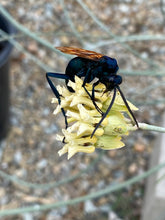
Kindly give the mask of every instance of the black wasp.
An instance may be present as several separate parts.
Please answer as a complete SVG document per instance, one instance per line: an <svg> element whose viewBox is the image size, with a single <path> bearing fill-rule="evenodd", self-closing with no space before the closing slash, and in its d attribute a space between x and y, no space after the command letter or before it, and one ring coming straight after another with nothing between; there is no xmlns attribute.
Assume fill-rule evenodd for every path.
<svg viewBox="0 0 165 220"><path fill-rule="evenodd" d="M59 105L61 102L60 95L56 88L50 79L50 77L64 79L67 87L70 92L75 92L72 88L68 86L68 80L75 81L75 76L84 77L84 80L82 86L85 90L91 99L97 110L102 116L101 120L99 121L91 135L91 138L109 112L115 100L116 95L116 91L118 90L125 104L135 123L137 127L139 127L137 121L126 100L126 99L119 86L122 82L122 77L116 74L119 68L116 59L105 56L102 54L87 50L79 48L69 47L56 47L60 51L68 54L77 55L77 57L73 58L68 64L65 71L65 74L55 73L50 72L46 73L46 77L49 84L53 92L57 98ZM105 113L101 111L95 102L95 88L99 83L103 83L106 87L105 92L113 90L113 96L110 104ZM92 96L86 89L85 85L95 79L95 78L99 79L93 83L92 92ZM61 109L65 119L66 128L68 127L67 118L64 109Z"/></svg>

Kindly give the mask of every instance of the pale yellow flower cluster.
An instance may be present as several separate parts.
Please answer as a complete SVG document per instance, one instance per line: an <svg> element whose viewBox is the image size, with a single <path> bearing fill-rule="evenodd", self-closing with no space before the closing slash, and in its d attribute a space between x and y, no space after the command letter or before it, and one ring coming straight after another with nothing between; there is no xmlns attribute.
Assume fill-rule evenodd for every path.
<svg viewBox="0 0 165 220"><path fill-rule="evenodd" d="M66 113L69 125L68 129L62 129L63 136L57 135L56 139L60 141L65 140L65 144L62 149L58 152L60 156L68 152L68 159L78 152L91 153L95 151L95 148L101 148L107 150L120 148L124 146L124 144L121 140L123 135L128 135L130 130L132 130L133 126L130 119L126 118L122 113L126 113L129 115L128 111L119 93L117 93L114 104L108 115L96 131L93 137L91 139L91 135L96 125L100 120L102 116L96 109L92 102L92 101L82 86L83 80L75 76L75 82L69 81L68 86L73 88L75 92L71 93L66 87L57 86L57 90L61 96L61 104L57 106L54 112L55 115L61 112L61 108L65 108L64 109ZM113 91L104 93L105 89L104 85L100 83L99 85L95 87L95 100L98 107L104 112L105 112L111 102ZM92 84L86 84L86 88L91 95L92 89ZM138 110L135 106L129 102L128 103L132 111L133 110ZM51 103L58 103L57 99L53 98Z"/></svg>

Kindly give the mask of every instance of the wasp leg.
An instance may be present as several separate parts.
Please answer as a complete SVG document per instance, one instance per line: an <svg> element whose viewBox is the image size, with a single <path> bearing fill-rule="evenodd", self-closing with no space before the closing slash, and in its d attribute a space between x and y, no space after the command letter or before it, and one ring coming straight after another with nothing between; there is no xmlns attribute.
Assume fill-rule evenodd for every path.
<svg viewBox="0 0 165 220"><path fill-rule="evenodd" d="M50 78L50 77L62 79L69 79L69 78L68 76L64 74L56 73L48 72L47 74L46 72L46 77L49 84L54 94L58 100L59 105L61 104L61 100L60 95L53 83ZM63 108L61 108L62 113L65 119L65 125L67 129L68 126L67 117Z"/></svg>
<svg viewBox="0 0 165 220"><path fill-rule="evenodd" d="M92 97L84 85L83 89L84 88L86 92L89 96L93 103L97 111L102 115L104 114L101 110L97 105L95 101L93 95ZM92 89L93 91L93 88Z"/></svg>
<svg viewBox="0 0 165 220"><path fill-rule="evenodd" d="M129 106L129 105L124 95L119 86L117 86L117 88L124 102L124 103L132 117L132 118L135 123L137 127L138 129L139 127L138 123L136 119L136 118L133 113Z"/></svg>
<svg viewBox="0 0 165 220"><path fill-rule="evenodd" d="M102 115L103 115L103 113L99 107L97 105L94 99L94 94L93 96L94 92L95 83L93 84L92 91L92 97L90 94L87 89L86 90L85 84L92 81L94 79L89 79L90 77L91 72L90 74L91 69L88 69L88 71L86 73L82 86L85 90L88 95L92 101L97 111ZM83 75L81 76L84 76L84 72Z"/></svg>
<svg viewBox="0 0 165 220"><path fill-rule="evenodd" d="M116 94L116 88L115 86L113 96L110 104L103 116L99 122L96 126L94 130L91 135L91 139L92 138L95 132L98 128L102 122L108 114L112 107L115 100Z"/></svg>
<svg viewBox="0 0 165 220"><path fill-rule="evenodd" d="M93 84L92 90L92 94L91 98L94 104L95 103L96 104L95 101L95 93L94 93L95 91L95 87L99 84L99 80ZM99 113L103 116L103 114L104 114L100 108L96 105L97 106L97 108L96 108Z"/></svg>

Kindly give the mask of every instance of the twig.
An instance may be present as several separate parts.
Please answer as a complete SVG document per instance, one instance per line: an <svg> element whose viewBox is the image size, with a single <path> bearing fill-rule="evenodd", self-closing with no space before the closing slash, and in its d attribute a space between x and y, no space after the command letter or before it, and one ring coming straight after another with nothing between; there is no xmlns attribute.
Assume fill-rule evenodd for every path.
<svg viewBox="0 0 165 220"><path fill-rule="evenodd" d="M137 101L137 99L135 100L130 99L132 100L130 101L134 103L138 106L147 106L151 105L149 106L153 105L157 105L163 103L165 103L165 98L161 98L163 99L155 99L145 100L145 104L144 101Z"/></svg>
<svg viewBox="0 0 165 220"><path fill-rule="evenodd" d="M102 157L105 152L104 151L100 151L102 152L98 155L98 157L93 160L87 167L87 168L81 170L81 171L74 175L67 178L61 180L57 182L54 182L42 184L33 183L25 181L22 180L15 176L11 175L8 174L0 170L0 176L5 179L12 182L25 187L36 189L46 189L55 188L67 183L73 181L78 178L84 173L87 173L93 166L97 164L97 163Z"/></svg>
<svg viewBox="0 0 165 220"><path fill-rule="evenodd" d="M49 71L47 70L51 71L52 68L51 68L38 59L38 58L30 53L25 49L20 45L22 44L20 44L12 38L8 37L8 36L9 35L5 33L7 32L5 32L1 30L0 29L0 34L5 37L7 37L9 38L8 39L17 49L25 54L31 59L39 66L45 71Z"/></svg>
<svg viewBox="0 0 165 220"><path fill-rule="evenodd" d="M58 54L63 54L63 55L65 54L62 53L58 50L53 47L52 44L45 40L39 37L38 35L31 31L27 28L17 22L4 8L0 3L0 11L4 17L5 16L10 22L10 23L14 25L15 27L26 35L30 37L38 42L48 48L52 51L57 53ZM69 57L67 56L69 55L66 55L65 56Z"/></svg>
<svg viewBox="0 0 165 220"><path fill-rule="evenodd" d="M165 40L165 36L161 35L132 35L128 36L124 36L118 37L118 41L114 40L105 40L107 39L100 40L97 42L96 43L96 39L94 43L88 42L85 43L85 47L86 47L93 50L96 48L101 47L112 44L128 42L145 41L163 41Z"/></svg>
<svg viewBox="0 0 165 220"><path fill-rule="evenodd" d="M118 43L124 48L129 51L137 57L139 58L150 65L151 66L157 68L159 67L154 61L146 58L145 59L141 57L141 55L135 50L128 45L123 43L118 40L118 36L112 33L105 24L102 23L94 14L83 2L82 0L76 0L86 12L94 21L99 27L107 33L108 33L109 36L115 39L116 42Z"/></svg>
<svg viewBox="0 0 165 220"><path fill-rule="evenodd" d="M165 41L165 36L163 35L130 35L128 36L122 36L118 37L118 41L121 42L147 41ZM98 41L99 42L96 42L97 38L100 38L96 36L93 36L95 42L94 43L90 42L91 43L83 41L84 46L88 48L93 49L104 46L112 44L114 44L119 43L115 41L117 40L110 40L106 38ZM60 31L54 30L56 31L42 32L36 32L34 33L38 36L45 36L49 35L60 36L66 35L71 36L73 35L73 32L66 32ZM27 35L24 34L26 33L20 33L18 34L14 34L10 35L7 37L0 37L0 41L8 40L10 38L21 38ZM82 36L86 38L90 38L91 40L91 35L86 34L82 34Z"/></svg>
<svg viewBox="0 0 165 220"><path fill-rule="evenodd" d="M158 88L158 87L165 86L165 82L162 82L161 80L161 82L148 86L139 92L131 96L131 99L134 99L140 96L144 95L148 93L152 90L154 90Z"/></svg>
<svg viewBox="0 0 165 220"><path fill-rule="evenodd" d="M149 170L142 174L134 177L128 180L121 183L106 187L106 188L89 194L84 196L79 197L65 201L62 201L46 205L39 205L39 204L31 206L21 208L2 210L4 211L0 211L0 216L18 215L19 214L30 212L43 211L57 208L68 205L75 205L75 204L89 200L98 198L111 193L127 187L135 183L140 181L145 178L146 178L152 174L156 173L158 171L164 167L165 167L165 163L162 163L162 164L155 166Z"/></svg>
<svg viewBox="0 0 165 220"><path fill-rule="evenodd" d="M156 71L157 70L150 70L150 69L142 71L143 70L128 70L120 69L120 72L125 75L126 75L130 76L128 75L137 76L135 75L140 76L165 76L165 69L160 69Z"/></svg>
<svg viewBox="0 0 165 220"><path fill-rule="evenodd" d="M64 0L60 0L60 3L63 9L65 17L66 17L66 21L70 27L73 33L77 39L78 39L81 44L85 44L82 42L84 42L81 36L77 30L76 29L74 24L71 19L67 10L66 11Z"/></svg>
<svg viewBox="0 0 165 220"><path fill-rule="evenodd" d="M165 24L165 7L164 2L165 4L164 0L160 0L160 8L163 18Z"/></svg>

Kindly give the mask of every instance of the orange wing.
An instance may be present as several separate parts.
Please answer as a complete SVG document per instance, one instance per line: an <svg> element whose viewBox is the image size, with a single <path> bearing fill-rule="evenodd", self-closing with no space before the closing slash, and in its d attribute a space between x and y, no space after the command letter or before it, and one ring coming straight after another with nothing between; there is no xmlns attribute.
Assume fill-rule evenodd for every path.
<svg viewBox="0 0 165 220"><path fill-rule="evenodd" d="M98 61L101 57L105 56L104 55L93 51L87 50L81 48L67 47L56 47L56 49L57 49L64 53L68 54L77 55L79 57L80 57L93 60Z"/></svg>

